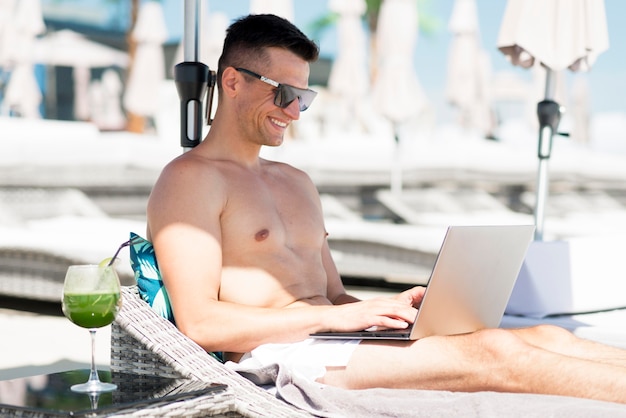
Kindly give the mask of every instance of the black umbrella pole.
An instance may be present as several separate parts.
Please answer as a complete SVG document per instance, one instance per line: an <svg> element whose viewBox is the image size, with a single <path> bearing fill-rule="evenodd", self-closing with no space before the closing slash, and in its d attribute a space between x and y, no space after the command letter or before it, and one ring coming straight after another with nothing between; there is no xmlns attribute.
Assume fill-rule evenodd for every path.
<svg viewBox="0 0 626 418"><path fill-rule="evenodd" d="M540 131L539 134L538 151L539 165L536 202L535 211L535 240L539 241L543 240L545 211L545 207L547 199L549 186L548 175L548 163L551 156L552 145L554 136L557 131L561 116L560 107L557 103L550 98L551 94L546 93L547 98L538 103L537 110Z"/></svg>
<svg viewBox="0 0 626 418"><path fill-rule="evenodd" d="M184 0L184 32L183 37L184 61L175 66L174 73L175 84L180 98L181 133L180 140L181 147L186 151L198 145L202 138L202 101L206 91L209 78L208 67L199 61L200 37L200 0Z"/></svg>
<svg viewBox="0 0 626 418"><path fill-rule="evenodd" d="M202 134L202 108L203 98L207 89L209 78L209 70L207 66L199 62L183 62L176 65L174 70L175 74L175 82L180 100L181 130L181 147L188 149L195 147L200 143Z"/></svg>

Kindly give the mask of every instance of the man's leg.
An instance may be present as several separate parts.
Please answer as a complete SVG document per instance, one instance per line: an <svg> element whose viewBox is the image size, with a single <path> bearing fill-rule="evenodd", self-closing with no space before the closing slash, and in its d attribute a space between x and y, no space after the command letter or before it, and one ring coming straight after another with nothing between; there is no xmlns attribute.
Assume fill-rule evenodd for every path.
<svg viewBox="0 0 626 418"><path fill-rule="evenodd" d="M322 380L326 384L353 389L375 387L430 389L473 392L486 390L491 391L563 395L626 403L626 369L552 352L526 341L539 337L530 331L512 331L495 329L457 336L425 338L414 342L363 342L356 350L346 368L329 370Z"/></svg>
<svg viewBox="0 0 626 418"><path fill-rule="evenodd" d="M579 338L570 332L560 327L548 325L535 326L535 327L515 329L510 330L528 343L555 353L566 355L572 357L589 360L621 367L626 367L626 350L619 348L602 344L592 341Z"/></svg>

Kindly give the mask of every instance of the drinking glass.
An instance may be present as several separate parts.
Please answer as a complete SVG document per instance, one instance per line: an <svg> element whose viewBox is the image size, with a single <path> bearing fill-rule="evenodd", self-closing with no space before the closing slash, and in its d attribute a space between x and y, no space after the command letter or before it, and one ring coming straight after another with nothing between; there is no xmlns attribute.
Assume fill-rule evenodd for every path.
<svg viewBox="0 0 626 418"><path fill-rule="evenodd" d="M68 268L64 282L62 308L64 315L75 324L89 330L91 338L91 366L90 377L86 383L73 385L71 389L76 392L87 393L96 393L113 391L118 386L100 381L95 364L95 335L97 329L111 324L115 318L121 306L120 287L119 279L113 265L73 265Z"/></svg>

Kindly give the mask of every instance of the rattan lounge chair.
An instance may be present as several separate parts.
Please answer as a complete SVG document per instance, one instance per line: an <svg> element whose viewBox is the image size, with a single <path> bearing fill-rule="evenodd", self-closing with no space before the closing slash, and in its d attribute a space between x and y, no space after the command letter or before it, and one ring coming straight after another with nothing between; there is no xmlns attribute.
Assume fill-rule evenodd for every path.
<svg viewBox="0 0 626 418"><path fill-rule="evenodd" d="M142 222L116 218L111 218L80 190L71 188L5 187L0 187L0 297L5 296L51 302L60 302L65 274L69 265L96 263L113 252L117 243L127 236L129 228L144 226ZM134 276L129 266L118 270L122 284L134 284Z"/></svg>
<svg viewBox="0 0 626 418"><path fill-rule="evenodd" d="M60 302L65 274L69 265L78 264L77 260L61 255L34 249L0 247L0 295L53 302Z"/></svg>
<svg viewBox="0 0 626 418"><path fill-rule="evenodd" d="M210 355L193 341L181 333L172 323L161 317L145 302L139 297L136 286L122 287L123 306L112 326L111 335L111 372L160 375L166 377L185 378L228 385L229 396L223 397L212 407L202 405L200 416L220 415L254 417L310 417L310 415L282 401L225 366ZM185 416L194 416L191 411L185 410ZM170 410L168 416L180 416Z"/></svg>
<svg viewBox="0 0 626 418"><path fill-rule="evenodd" d="M0 296L5 296L50 302L59 302L61 298L64 279L68 266L75 264L84 264L88 262L83 258L68 256L45 249L20 247L8 247L0 245ZM124 270L119 274L122 284L129 284L134 283L134 277Z"/></svg>

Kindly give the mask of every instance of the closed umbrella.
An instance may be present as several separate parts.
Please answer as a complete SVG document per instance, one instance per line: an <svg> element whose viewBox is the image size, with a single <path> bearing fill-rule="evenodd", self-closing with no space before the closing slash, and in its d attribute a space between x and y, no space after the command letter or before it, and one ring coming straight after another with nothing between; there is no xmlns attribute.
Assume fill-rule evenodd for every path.
<svg viewBox="0 0 626 418"><path fill-rule="evenodd" d="M542 241L545 204L548 193L548 164L551 152L553 136L556 132L560 119L560 106L554 100L554 81L556 73L567 68L573 71L584 71L590 69L598 55L609 48L605 9L603 0L508 0L498 39L498 47L514 64L527 68L538 62L546 68L545 98L538 103L537 112L539 123L539 137L538 152L539 164L535 213L536 234L534 239Z"/></svg>
<svg viewBox="0 0 626 418"><path fill-rule="evenodd" d="M12 71L4 96L3 105L4 106L21 117L30 118L41 118L39 107L43 97L37 81L34 76L34 70L32 64L21 62Z"/></svg>
<svg viewBox="0 0 626 418"><path fill-rule="evenodd" d="M92 114L92 111L89 98L89 86L91 79L90 69L86 67L75 67L73 70L74 92L74 115L75 119L84 121L89 120Z"/></svg>
<svg viewBox="0 0 626 418"><path fill-rule="evenodd" d="M373 97L375 105L381 114L392 123L396 144L396 157L393 165L391 187L394 192L400 192L402 187L401 170L399 151L399 126L418 116L426 104L426 99L418 79L413 62L415 47L418 37L418 14L415 0L384 0L380 8L376 38L377 59L376 74L373 89Z"/></svg>
<svg viewBox="0 0 626 418"><path fill-rule="evenodd" d="M167 31L161 3L154 1L143 2L139 10L136 25L131 34L137 45L133 62L128 78L123 102L126 109L134 114L142 116L154 116L158 110L160 86L165 79L164 51L162 45L167 40Z"/></svg>
<svg viewBox="0 0 626 418"><path fill-rule="evenodd" d="M14 30L14 10L17 0L0 0L0 69L6 67L10 64L10 56L13 50Z"/></svg>
<svg viewBox="0 0 626 418"><path fill-rule="evenodd" d="M123 85L118 72L113 69L108 69L103 72L100 80L91 81L89 88L89 99L92 110L91 121L102 130L122 130L126 123L126 119L122 111L121 102L121 96L123 89Z"/></svg>
<svg viewBox="0 0 626 418"><path fill-rule="evenodd" d="M36 36L40 35L45 32L46 28L44 24L40 0L0 0L0 66L6 68L10 68L20 62L31 62L32 45Z"/></svg>
<svg viewBox="0 0 626 418"><path fill-rule="evenodd" d="M367 66L366 47L366 36L361 19L366 10L366 4L364 0L330 0L329 9L340 16L337 23L338 41L338 50L329 75L328 84L329 91L345 106L345 112L341 112L343 117L338 122L344 128L359 119L358 108L363 102L369 86L369 76Z"/></svg>
<svg viewBox="0 0 626 418"><path fill-rule="evenodd" d="M448 26L448 28L452 35L448 57L446 95L448 102L458 109L460 125L466 130L476 131L486 137L492 136L493 120L491 109L489 89L490 63L488 56L480 44L480 36L476 4L474 0L455 0Z"/></svg>
<svg viewBox="0 0 626 418"><path fill-rule="evenodd" d="M41 116L38 109L42 99L42 95L34 74L33 46L36 37L45 31L40 0L21 0L12 4L12 13L10 19L3 19L2 58L2 65L12 70L6 89L3 102L3 107L8 108L24 117L32 117L36 118Z"/></svg>

